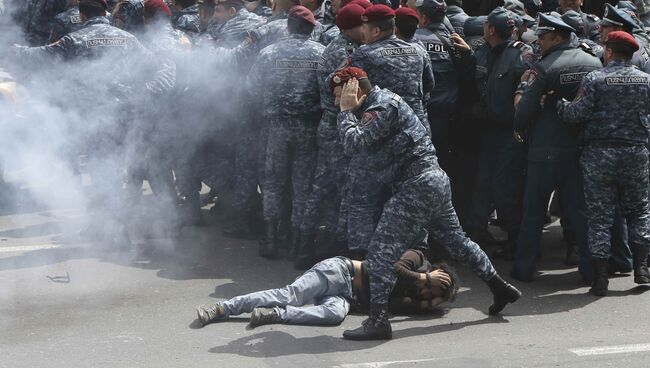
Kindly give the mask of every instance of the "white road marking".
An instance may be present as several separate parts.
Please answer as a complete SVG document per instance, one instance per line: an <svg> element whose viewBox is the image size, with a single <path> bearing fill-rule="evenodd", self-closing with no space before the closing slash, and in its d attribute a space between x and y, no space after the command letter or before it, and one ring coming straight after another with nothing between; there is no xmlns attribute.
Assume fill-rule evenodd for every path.
<svg viewBox="0 0 650 368"><path fill-rule="evenodd" d="M414 363L431 362L440 360L440 358L433 358L429 359L409 360L392 361L374 362L361 363L357 363L343 364L336 366L336 368L380 368L385 367L396 364Z"/></svg>
<svg viewBox="0 0 650 368"><path fill-rule="evenodd" d="M25 252L39 250L58 248L62 247L61 246L60 244L42 244L40 245L34 245L16 246L4 247L0 247L0 253L7 252Z"/></svg>
<svg viewBox="0 0 650 368"><path fill-rule="evenodd" d="M644 344L637 344L619 345L613 346L591 347L568 349L573 353L579 356L605 355L610 354L632 353L639 352L646 352L650 351L650 343Z"/></svg>

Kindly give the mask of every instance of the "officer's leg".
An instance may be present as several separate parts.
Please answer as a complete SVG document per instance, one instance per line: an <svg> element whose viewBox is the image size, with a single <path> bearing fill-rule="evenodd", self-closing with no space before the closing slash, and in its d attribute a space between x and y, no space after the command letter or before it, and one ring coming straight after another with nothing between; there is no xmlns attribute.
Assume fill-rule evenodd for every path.
<svg viewBox="0 0 650 368"><path fill-rule="evenodd" d="M269 131L266 148L264 188L263 195L263 214L265 225L265 230L263 238L260 243L260 255L266 257L272 257L276 255L277 251L277 232L284 198L287 194L286 187L287 179L290 174L290 155L289 146L290 132L278 122Z"/></svg>
<svg viewBox="0 0 650 368"><path fill-rule="evenodd" d="M608 285L607 264L610 254L611 241L610 230L613 224L613 220L617 194L615 179L616 174L615 163L607 159L603 160L604 152L599 149L586 148L583 152L581 159L584 185L584 196L587 213L587 232L588 246L593 264L592 274L586 275L581 268L581 272L587 281L592 281L592 293L601 296L606 294ZM580 216L579 209L567 208L575 216ZM572 223L578 223L581 219L575 219L571 218ZM581 259L581 265L585 262ZM576 202L575 207L580 205Z"/></svg>
<svg viewBox="0 0 650 368"><path fill-rule="evenodd" d="M397 277L393 266L409 245L413 243L433 214L437 199L436 182L447 176L440 170L431 170L410 178L399 184L400 189L385 204L375 231L372 237L368 253L369 282L370 290L370 309L368 319L357 329L344 331L343 336L348 339L362 340L377 339L391 339L392 332L388 318L388 306L390 294Z"/></svg>
<svg viewBox="0 0 650 368"><path fill-rule="evenodd" d="M611 231L611 256L608 264L610 273L615 273L617 272L626 273L631 271L633 267L632 253L628 241L628 228L627 226L619 205L617 205L615 212L613 225Z"/></svg>
<svg viewBox="0 0 650 368"><path fill-rule="evenodd" d="M300 225L305 213L305 209L311 190L314 176L315 166L317 155L316 132L315 128L301 129L294 133L294 140L292 156L291 179L292 196L291 207L291 228L292 238L288 253L290 259L294 259L298 251L300 235Z"/></svg>
<svg viewBox="0 0 650 368"><path fill-rule="evenodd" d="M516 142L509 132L506 137L498 137L502 147L496 152L497 156L497 162L495 166L493 175L494 203L499 217L502 221L502 226L508 235L508 242L504 250L504 254L507 258L512 259L515 251L517 238L521 221L521 190L523 178L523 168L525 156L523 145Z"/></svg>
<svg viewBox="0 0 650 368"><path fill-rule="evenodd" d="M620 162L620 166L624 168L618 178L618 182L620 201L622 211L627 221L629 238L634 257L634 271L636 283L650 283L650 275L647 269L647 264L648 250L650 246L650 207L648 197L648 188L649 184L648 171L648 153L645 148L634 154L626 155L624 162Z"/></svg>
<svg viewBox="0 0 650 368"><path fill-rule="evenodd" d="M487 229L489 215L492 211L492 194L493 190L492 185L493 181L492 178L497 159L495 150L488 150L486 146L479 154L478 158L476 179L466 229L468 234L475 242L480 243L484 240L481 234Z"/></svg>
<svg viewBox="0 0 650 368"><path fill-rule="evenodd" d="M541 237L550 196L555 187L557 172L556 163L552 162L530 162L529 160L523 203L523 210L522 219L519 236L518 236L514 267L512 276L519 280L528 282L532 280L533 274L535 270L535 264L540 248Z"/></svg>
<svg viewBox="0 0 650 368"><path fill-rule="evenodd" d="M291 324L312 325L338 325L345 319L350 309L350 305L348 301L341 296L327 296L315 301L315 305L298 307L288 306L280 311L280 318L283 323Z"/></svg>

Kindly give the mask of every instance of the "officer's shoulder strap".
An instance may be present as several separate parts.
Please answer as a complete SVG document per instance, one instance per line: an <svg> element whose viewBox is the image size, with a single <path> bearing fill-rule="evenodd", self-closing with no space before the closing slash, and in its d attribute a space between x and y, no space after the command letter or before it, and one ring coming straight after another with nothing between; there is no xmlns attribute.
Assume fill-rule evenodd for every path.
<svg viewBox="0 0 650 368"><path fill-rule="evenodd" d="M393 92L389 101L390 104L397 108L399 105L402 99L398 94L394 93Z"/></svg>
<svg viewBox="0 0 650 368"><path fill-rule="evenodd" d="M526 45L524 42L520 41L513 41L515 42L511 42L509 46L510 47L521 49L522 48Z"/></svg>
<svg viewBox="0 0 650 368"><path fill-rule="evenodd" d="M587 17L588 19L593 21L596 22L600 21L600 18L597 16L593 14L587 14Z"/></svg>
<svg viewBox="0 0 650 368"><path fill-rule="evenodd" d="M592 56L596 56L595 52L592 47L585 42L580 42L579 47L584 51L592 55Z"/></svg>

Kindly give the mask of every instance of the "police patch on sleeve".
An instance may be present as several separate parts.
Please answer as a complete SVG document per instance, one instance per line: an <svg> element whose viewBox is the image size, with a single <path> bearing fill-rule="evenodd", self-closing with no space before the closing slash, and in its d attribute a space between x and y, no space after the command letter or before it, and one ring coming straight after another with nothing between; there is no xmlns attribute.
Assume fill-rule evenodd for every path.
<svg viewBox="0 0 650 368"><path fill-rule="evenodd" d="M370 112L365 112L362 116L360 125L365 126L369 125L370 122L378 116L378 113L375 111L368 111Z"/></svg>

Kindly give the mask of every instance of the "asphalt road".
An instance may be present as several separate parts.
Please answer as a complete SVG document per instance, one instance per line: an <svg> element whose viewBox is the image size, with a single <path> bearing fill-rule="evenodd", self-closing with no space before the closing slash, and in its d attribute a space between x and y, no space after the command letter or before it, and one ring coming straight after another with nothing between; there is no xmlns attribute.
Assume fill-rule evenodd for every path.
<svg viewBox="0 0 650 368"><path fill-rule="evenodd" d="M637 287L630 276L611 279L610 296L603 299L590 296L578 276L576 269L562 265L564 247L556 224L545 234L539 279L532 284L513 283L525 293L519 302L508 307L500 317L490 317L486 314L491 298L488 288L466 269L457 266L463 284L457 300L430 317L396 317L392 319L394 339L381 342L349 342L341 338L342 331L359 325L365 316L351 315L338 327L270 325L249 329L247 315L222 323L196 328L196 306L253 291L285 285L299 274L285 260L269 261L257 257L257 242L223 238L210 217L210 226L203 228L186 228L176 243L162 239L135 238L136 250L118 252L96 248L76 236L76 226L85 215L73 210L34 210L0 216L0 367L341 367L643 367L650 358L650 343L648 339L650 294L647 287ZM496 262L497 269L506 276L510 265L504 262Z"/></svg>

